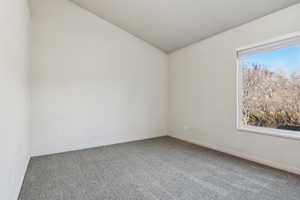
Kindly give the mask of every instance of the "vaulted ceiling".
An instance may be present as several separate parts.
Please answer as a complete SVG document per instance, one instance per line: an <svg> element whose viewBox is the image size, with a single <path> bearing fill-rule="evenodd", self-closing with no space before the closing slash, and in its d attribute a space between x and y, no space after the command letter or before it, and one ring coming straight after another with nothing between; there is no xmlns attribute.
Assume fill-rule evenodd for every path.
<svg viewBox="0 0 300 200"><path fill-rule="evenodd" d="M231 28L268 14L300 2L300 0L72 0L73 2L97 15L109 22L118 26L132 34L165 51L170 52Z"/></svg>

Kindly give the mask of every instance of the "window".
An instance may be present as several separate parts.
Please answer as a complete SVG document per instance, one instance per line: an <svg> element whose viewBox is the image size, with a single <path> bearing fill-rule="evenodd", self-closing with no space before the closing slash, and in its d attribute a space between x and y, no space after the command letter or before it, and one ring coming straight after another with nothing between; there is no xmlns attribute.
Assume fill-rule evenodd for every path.
<svg viewBox="0 0 300 200"><path fill-rule="evenodd" d="M237 51L238 68L237 73L237 129L285 137L300 139L300 33L290 35L265 42L255 45L239 49Z"/></svg>

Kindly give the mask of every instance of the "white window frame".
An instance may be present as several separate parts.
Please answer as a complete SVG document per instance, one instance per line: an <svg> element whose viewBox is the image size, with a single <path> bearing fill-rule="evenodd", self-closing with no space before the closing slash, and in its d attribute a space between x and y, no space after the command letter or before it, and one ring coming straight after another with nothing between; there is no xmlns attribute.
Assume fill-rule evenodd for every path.
<svg viewBox="0 0 300 200"><path fill-rule="evenodd" d="M236 125L238 130L248 132L274 136L278 137L289 138L293 139L300 140L300 131L295 131L287 130L272 128L261 127L246 125L241 124L242 114L242 96L243 92L242 81L242 75L241 62L240 64L241 57L246 56L254 55L260 53L274 50L282 48L286 48L291 46L300 45L300 31L295 33L289 34L284 36L261 42L248 46L236 49L236 60L237 62L236 79Z"/></svg>

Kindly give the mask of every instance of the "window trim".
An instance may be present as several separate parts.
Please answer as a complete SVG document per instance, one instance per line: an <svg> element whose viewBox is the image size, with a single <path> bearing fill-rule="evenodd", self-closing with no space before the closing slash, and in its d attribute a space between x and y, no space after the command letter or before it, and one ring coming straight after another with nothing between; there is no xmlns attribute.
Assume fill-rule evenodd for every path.
<svg viewBox="0 0 300 200"><path fill-rule="evenodd" d="M269 51L281 48L286 48L292 46L296 44L300 45L300 32L297 32L289 34L283 36L264 41L251 45L243 47L236 49L236 107L236 126L237 130L251 133L260 134L278 137L291 139L300 140L300 132L298 133L295 131L279 129L253 126L247 125L241 125L241 119L242 105L241 103L243 90L242 83L242 73L240 60L241 56L251 55L263 52L269 49Z"/></svg>

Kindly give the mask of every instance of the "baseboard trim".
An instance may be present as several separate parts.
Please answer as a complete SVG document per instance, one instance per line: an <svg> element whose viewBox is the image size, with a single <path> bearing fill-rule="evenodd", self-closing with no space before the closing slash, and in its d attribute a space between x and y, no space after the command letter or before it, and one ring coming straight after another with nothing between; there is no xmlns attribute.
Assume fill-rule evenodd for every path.
<svg viewBox="0 0 300 200"><path fill-rule="evenodd" d="M19 200L20 198L22 186L23 186L25 178L28 168L30 160L30 156L27 156L27 157L24 169L23 170L23 175L22 179L19 184L18 187L17 191L19 192L17 193L15 198L13 199Z"/></svg>
<svg viewBox="0 0 300 200"><path fill-rule="evenodd" d="M300 169L296 167L291 167L284 164L275 162L257 157L257 156L246 154L247 153L238 152L234 150L219 146L220 145L211 144L203 142L198 142L187 140L177 136L169 135L167 136L189 143L207 148L224 153L231 155L250 161L267 166L273 168L277 169L291 173L295 174L300 175Z"/></svg>
<svg viewBox="0 0 300 200"><path fill-rule="evenodd" d="M135 138L133 139L120 141L113 143L102 144L96 145L84 144L77 146L69 148L65 150L59 151L55 151L47 153L33 153L31 154L31 158L43 156L56 154L70 152L83 150L96 148L113 145L134 142L150 139L161 138L159 137L164 137L168 136L167 134L164 134L160 135L148 137Z"/></svg>

